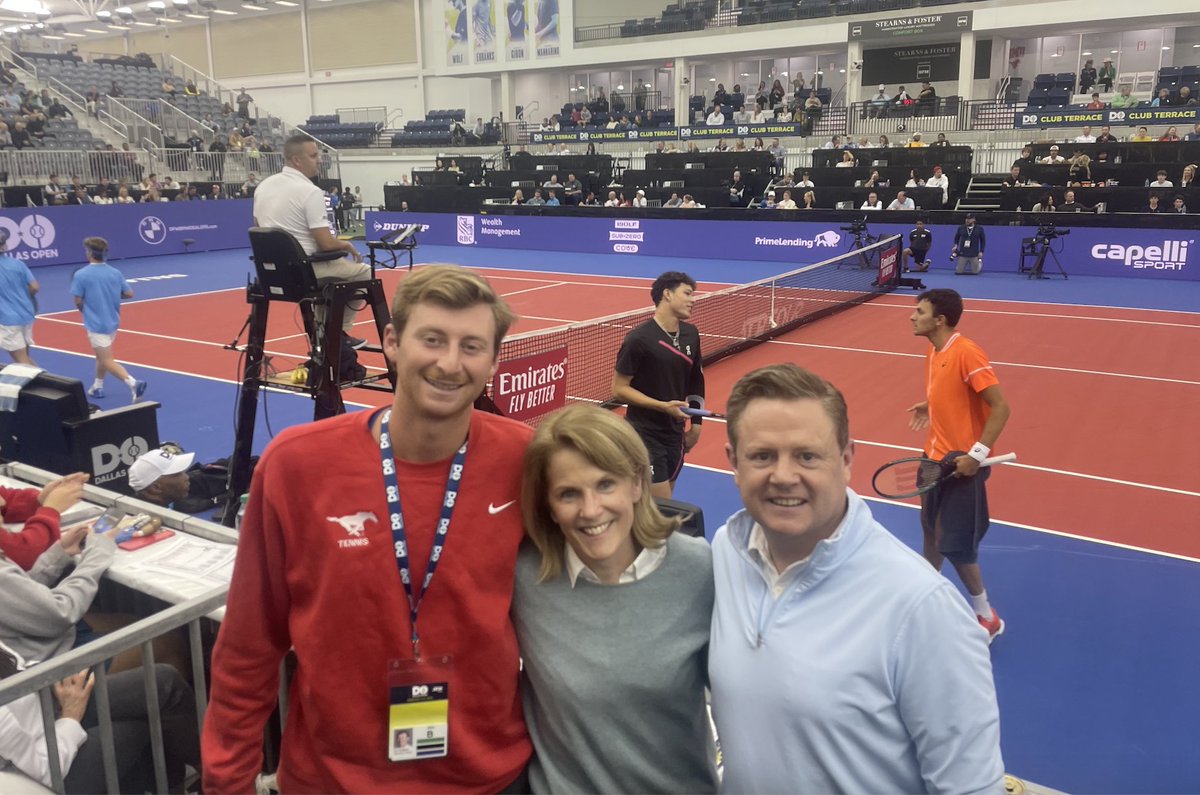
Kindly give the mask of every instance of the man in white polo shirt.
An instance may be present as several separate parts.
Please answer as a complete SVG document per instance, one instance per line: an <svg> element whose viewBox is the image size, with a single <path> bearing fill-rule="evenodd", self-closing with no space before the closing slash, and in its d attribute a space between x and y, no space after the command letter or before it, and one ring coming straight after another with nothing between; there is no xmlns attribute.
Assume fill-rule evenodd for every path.
<svg viewBox="0 0 1200 795"><path fill-rule="evenodd" d="M281 172L262 181L255 190L253 198L253 218L256 226L282 228L294 236L306 253L344 251L347 256L332 261L312 263L314 272L319 281L362 281L371 279L370 269L352 243L338 239L333 233L327 211L324 191L312 181L320 171L321 156L316 142L304 135L294 135L286 141L283 148L285 165ZM359 347L364 342L350 334L356 313L351 304L347 304L342 328L352 346Z"/></svg>

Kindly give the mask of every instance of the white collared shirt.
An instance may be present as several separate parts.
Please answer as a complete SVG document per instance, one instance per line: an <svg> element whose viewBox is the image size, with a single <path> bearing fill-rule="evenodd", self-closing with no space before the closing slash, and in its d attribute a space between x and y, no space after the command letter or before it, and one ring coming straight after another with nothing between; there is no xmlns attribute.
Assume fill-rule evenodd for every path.
<svg viewBox="0 0 1200 795"><path fill-rule="evenodd" d="M620 574L617 585L631 583L645 578L659 568L665 559L667 550L666 544L656 548L643 548L632 564ZM572 589L580 578L595 584L601 584L600 579L582 560L569 544L565 544L566 568Z"/></svg>
<svg viewBox="0 0 1200 795"><path fill-rule="evenodd" d="M748 550L760 567L770 589L773 598L778 599L795 579L799 570L811 559L812 554L787 566L782 572L778 571L772 561L766 536L761 524L756 522L753 526L748 541ZM842 533L842 527L840 523L835 532L828 538L832 541L836 541Z"/></svg>
<svg viewBox="0 0 1200 795"><path fill-rule="evenodd" d="M282 171L261 181L255 191L253 199L253 216L257 226L282 228L296 238L307 254L314 254L319 249L311 230L320 227L326 227L329 223L324 192L298 170L290 166L285 166Z"/></svg>

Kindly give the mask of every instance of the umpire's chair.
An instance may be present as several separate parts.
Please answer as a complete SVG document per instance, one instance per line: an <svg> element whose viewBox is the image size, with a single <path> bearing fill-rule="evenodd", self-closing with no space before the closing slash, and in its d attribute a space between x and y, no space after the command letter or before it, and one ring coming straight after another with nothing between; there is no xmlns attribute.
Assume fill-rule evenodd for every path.
<svg viewBox="0 0 1200 795"><path fill-rule="evenodd" d="M345 412L341 389L356 387L392 393L395 389L395 365L386 360L386 371L370 374L357 362L356 355L342 335L342 325L349 302L362 301L372 309L379 341L390 319L387 301L379 278L349 282L317 277L313 264L343 258L343 251L308 254L288 231L277 228L252 227L249 233L256 278L247 288L247 300L251 307L245 328L249 328L238 411L234 452L230 462L230 486L224 517L230 525L236 513L236 502L249 486L249 464L257 414L258 392L265 387L308 394L315 400L314 420ZM310 352L306 364L282 374L274 373L265 352L268 312L272 301L298 304ZM381 345L365 345L360 350L382 353Z"/></svg>

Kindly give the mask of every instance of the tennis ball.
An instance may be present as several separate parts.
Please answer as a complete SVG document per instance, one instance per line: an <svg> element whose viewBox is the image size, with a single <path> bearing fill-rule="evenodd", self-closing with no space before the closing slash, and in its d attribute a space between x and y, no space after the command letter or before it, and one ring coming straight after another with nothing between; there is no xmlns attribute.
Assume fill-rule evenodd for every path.
<svg viewBox="0 0 1200 795"><path fill-rule="evenodd" d="M291 374L291 383L298 385L302 385L306 383L308 378L308 372L307 368L301 365L296 367Z"/></svg>

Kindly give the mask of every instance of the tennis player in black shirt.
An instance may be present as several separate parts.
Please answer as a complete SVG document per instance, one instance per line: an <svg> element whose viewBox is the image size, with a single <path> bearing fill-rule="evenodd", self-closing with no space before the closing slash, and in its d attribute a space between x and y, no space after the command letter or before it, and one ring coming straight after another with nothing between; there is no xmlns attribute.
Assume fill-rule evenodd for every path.
<svg viewBox="0 0 1200 795"><path fill-rule="evenodd" d="M652 285L651 297L656 307L654 317L629 332L619 352L613 382L613 395L628 405L626 416L648 448L652 467L652 495L669 498L682 467L684 454L695 446L700 436L700 418L691 418L691 427L684 431L689 417L682 409L702 403L705 392L699 333L695 326L684 321L691 315L696 283L687 273L671 271L659 276Z"/></svg>
<svg viewBox="0 0 1200 795"><path fill-rule="evenodd" d="M915 224L915 228L909 232L909 246L902 251L902 271L909 272L908 262L910 257L913 261L913 270L921 272L927 271L929 267L928 253L932 245L932 233L925 228L924 219L918 219Z"/></svg>

